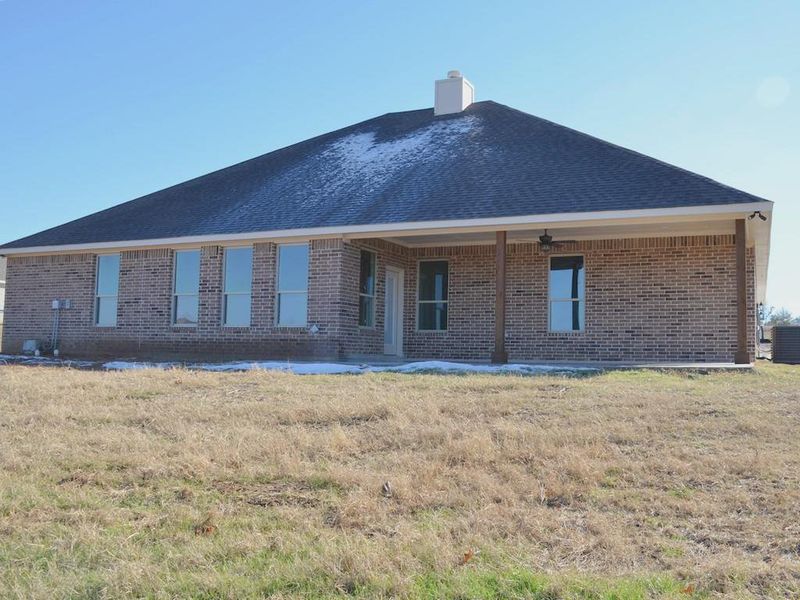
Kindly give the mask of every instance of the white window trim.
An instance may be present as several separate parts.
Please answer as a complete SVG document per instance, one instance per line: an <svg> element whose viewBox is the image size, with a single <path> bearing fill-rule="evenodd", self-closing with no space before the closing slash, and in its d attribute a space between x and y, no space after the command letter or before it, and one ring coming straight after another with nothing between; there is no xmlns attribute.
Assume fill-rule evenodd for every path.
<svg viewBox="0 0 800 600"><path fill-rule="evenodd" d="M94 304L93 315L93 323L95 327L104 328L116 328L118 324L119 298L119 283L121 267L121 253L105 253L96 255ZM119 256L117 279L117 294L99 294L100 259L104 256ZM113 325L103 324L99 324L99 316L100 300L106 298L116 298L116 310L114 316L114 321Z"/></svg>
<svg viewBox="0 0 800 600"><path fill-rule="evenodd" d="M556 334L577 335L585 333L586 329L586 279L588 272L587 262L585 254L581 253L557 253L548 255L547 268L547 329L548 333ZM583 260L584 280L583 291L583 298L550 298L550 278L552 259L557 257L581 257ZM553 302L583 302L583 320L581 329L551 329L551 307Z"/></svg>
<svg viewBox="0 0 800 600"><path fill-rule="evenodd" d="M377 291L378 283L377 279L378 271L378 257L377 252L365 249L360 249L359 258L359 285L358 289L359 303L358 326L362 329L376 329L377 313ZM370 295L361 292L360 267L361 253L364 252L369 253L374 257L373 264L373 271L372 275L373 279L373 293ZM371 321L372 321L371 325L361 325L361 297L365 297L372 298Z"/></svg>
<svg viewBox="0 0 800 600"><path fill-rule="evenodd" d="M252 307L253 265L255 258L254 246L250 245L242 245L240 246L229 246L223 247L222 258L222 285L221 308L221 323L222 327L236 329L252 328ZM250 292L226 292L227 263L227 252L230 250L245 249L250 247L251 253L251 261L250 268L251 272L250 281ZM250 316L246 325L232 325L227 323L227 304L226 299L230 296L248 296L250 299Z"/></svg>
<svg viewBox="0 0 800 600"><path fill-rule="evenodd" d="M199 325L200 312L199 298L200 274L198 271L197 292L193 294L183 293L178 293L176 289L177 283L177 276L178 254L192 252L197 252L201 264L202 262L202 254L200 248L188 248L173 251L173 276L171 318L171 323L172 327L189 328L195 328ZM190 324L187 323L183 324L176 322L177 316L177 301L179 297L191 297L192 295L198 298L198 323Z"/></svg>
<svg viewBox="0 0 800 600"><path fill-rule="evenodd" d="M415 331L421 333L429 333L438 334L449 332L450 318L449 301L450 293L450 260L446 258L425 258L417 261L416 303L415 306ZM445 262L447 265L447 300L420 300L420 295L421 265L426 262ZM447 322L445 329L421 329L419 324L420 304L437 304L442 303L447 304Z"/></svg>
<svg viewBox="0 0 800 600"><path fill-rule="evenodd" d="M308 242L300 243L278 244L276 250L276 260L275 283L276 288L274 314L274 322L276 327L284 328L305 329L308 325L308 288L310 265L311 258L310 245ZM281 247L302 246L307 248L308 261L306 275L306 286L305 290L280 290L280 265ZM280 324L280 299L282 295L306 295L306 312L304 320L302 324Z"/></svg>

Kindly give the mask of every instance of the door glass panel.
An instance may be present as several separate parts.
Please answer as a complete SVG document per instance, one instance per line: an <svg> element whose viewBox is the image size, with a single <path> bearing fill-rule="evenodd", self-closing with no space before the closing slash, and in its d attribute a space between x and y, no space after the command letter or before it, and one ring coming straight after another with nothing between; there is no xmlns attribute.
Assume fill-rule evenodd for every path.
<svg viewBox="0 0 800 600"><path fill-rule="evenodd" d="M395 342L395 291L396 279L394 274L387 274L386 298L385 317L385 343L392 346Z"/></svg>

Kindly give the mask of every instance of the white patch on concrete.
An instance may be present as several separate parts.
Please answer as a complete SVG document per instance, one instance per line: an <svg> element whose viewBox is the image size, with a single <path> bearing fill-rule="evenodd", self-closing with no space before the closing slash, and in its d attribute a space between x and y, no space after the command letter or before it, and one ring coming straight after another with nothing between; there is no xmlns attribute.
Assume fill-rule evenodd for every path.
<svg viewBox="0 0 800 600"><path fill-rule="evenodd" d="M81 368L90 368L96 364L92 361L78 360L62 359L46 356L12 355L0 354L0 364L17 364L47 366L55 366Z"/></svg>
<svg viewBox="0 0 800 600"><path fill-rule="evenodd" d="M475 364L438 361L423 361L400 365L383 367L379 366L369 367L369 370L376 372L389 372L408 373L433 372L497 373L539 374L565 372L589 372L599 370L591 367L576 367L553 365L513 364L498 365L490 364Z"/></svg>
<svg viewBox="0 0 800 600"><path fill-rule="evenodd" d="M563 373L593 372L599 370L591 367L576 367L553 365L514 364L500 365L476 364L435 361L424 361L395 365L357 365L321 362L238 361L226 363L197 363L184 365L189 369L205 371L226 372L236 372L256 370L275 370L289 372L300 375L344 374L360 374L372 372L407 373L484 373L532 375ZM180 366L175 363L152 363L142 362L113 361L102 364L104 368L110 370L165 369Z"/></svg>
<svg viewBox="0 0 800 600"><path fill-rule="evenodd" d="M110 370L131 370L154 369L166 369L172 367L179 366L174 363L159 363L141 362L119 361L112 361L102 364L103 368Z"/></svg>
<svg viewBox="0 0 800 600"><path fill-rule="evenodd" d="M331 363L295 363L270 361L260 362L240 362L216 364L208 364L188 365L188 368L209 371L238 371L261 370L278 370L290 372L297 374L329 374L362 373L363 369L359 366Z"/></svg>

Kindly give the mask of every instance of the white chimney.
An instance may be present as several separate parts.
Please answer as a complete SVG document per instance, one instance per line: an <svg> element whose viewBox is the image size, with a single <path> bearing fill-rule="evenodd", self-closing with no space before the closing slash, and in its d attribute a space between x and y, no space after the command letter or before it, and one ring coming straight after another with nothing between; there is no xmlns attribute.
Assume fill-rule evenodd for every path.
<svg viewBox="0 0 800 600"><path fill-rule="evenodd" d="M450 114L461 112L473 103L474 99L474 87L467 79L463 77L460 71L453 70L448 72L447 79L439 80L435 81L435 95L434 116Z"/></svg>

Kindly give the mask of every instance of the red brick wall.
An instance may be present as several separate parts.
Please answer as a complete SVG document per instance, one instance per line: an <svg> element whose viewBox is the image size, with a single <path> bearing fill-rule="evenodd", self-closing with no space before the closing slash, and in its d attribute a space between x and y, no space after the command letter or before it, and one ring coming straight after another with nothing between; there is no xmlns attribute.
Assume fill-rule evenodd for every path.
<svg viewBox="0 0 800 600"><path fill-rule="evenodd" d="M23 257L8 257L7 262L6 310L3 334L3 351L10 353L20 352L24 339L50 339L53 317L50 301L57 298L71 299L73 308L61 314L62 331L84 331L86 322L91 324L93 317L94 272L95 256L91 254L76 254L74 255Z"/></svg>
<svg viewBox="0 0 800 600"><path fill-rule="evenodd" d="M346 356L355 357L382 354L384 349L384 318L386 271L388 265L404 270L407 290L409 277L413 277L408 249L380 239L354 241L346 244L342 265L342 288L341 292L342 302L342 350ZM360 259L361 250L373 251L376 255L376 270L375 325L371 327L359 327L358 322L359 311ZM405 292L404 301L410 296ZM406 312L411 309L405 307Z"/></svg>
<svg viewBox="0 0 800 600"><path fill-rule="evenodd" d="M732 361L736 346L736 304L735 249L733 235L588 241L564 245L547 254L540 253L539 244L511 244L507 250L507 348L511 360L610 361ZM376 327L374 331L354 329L343 343L345 353L357 355L381 352L383 340L383 291L386 263L405 269L404 326L404 350L407 358L488 359L494 345L495 246L483 245L407 249L378 240L362 240L347 244L346 268L354 279L352 297L357 302L358 247L374 249L378 255L378 286ZM583 254L586 266L586 327L582 333L549 333L548 328L548 256L559 254ZM418 331L416 324L417 269L420 259L446 259L449 264L449 303L447 332ZM754 267L753 249L748 249L748 341L755 336ZM357 303L352 314L345 318L346 323L357 322Z"/></svg>
<svg viewBox="0 0 800 600"><path fill-rule="evenodd" d="M277 245L270 243L254 245L251 326L247 328L223 327L221 323L223 250L216 245L201 248L201 268L199 294L199 322L197 327L176 327L171 325L173 251L168 249L127 251L121 253L117 327L95 327L93 321L96 257L91 254L10 258L7 303L7 324L3 333L3 346L6 352L19 352L25 339L50 341L53 317L51 302L54 298L71 299L72 309L61 311L60 348L65 355L130 355L252 357L286 358L292 356L331 357L339 355L340 316L336 299L339 295L342 246L341 240L313 240L310 246L308 325L317 324L320 332L312 335L306 328L275 327L274 320Z"/></svg>
<svg viewBox="0 0 800 600"><path fill-rule="evenodd" d="M9 258L3 351L17 352L26 338L49 340L53 317L50 302L55 298L69 298L74 307L61 313L61 352L74 355L197 355L223 357L349 357L382 354L386 265L402 268L405 274L404 313L404 351L408 358L488 359L493 347L494 315L494 245L410 249L381 240L314 240L310 247L308 323L320 327L316 335L303 328L279 328L274 325L277 247L273 242L254 245L251 327L231 328L221 326L222 248L208 245L201 249L199 324L193 328L171 326L171 305L173 250L166 249L121 252L118 324L114 329L93 326L95 255L85 254ZM659 360L732 361L736 343L735 251L732 235L589 241L559 247L553 254L581 253L586 259L586 328L582 333L548 333L547 328L548 255L542 254L537 244L514 244L508 248L507 347L511 360ZM445 332L420 332L416 330L417 261L428 258L443 258L449 261L449 329ZM377 252L376 320L374 328L358 327L359 252L363 248ZM753 340L755 325L753 251L748 249L749 340Z"/></svg>

